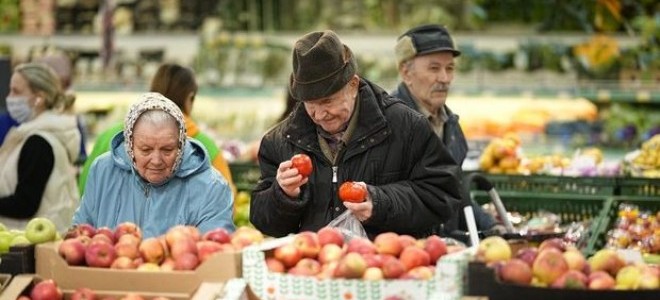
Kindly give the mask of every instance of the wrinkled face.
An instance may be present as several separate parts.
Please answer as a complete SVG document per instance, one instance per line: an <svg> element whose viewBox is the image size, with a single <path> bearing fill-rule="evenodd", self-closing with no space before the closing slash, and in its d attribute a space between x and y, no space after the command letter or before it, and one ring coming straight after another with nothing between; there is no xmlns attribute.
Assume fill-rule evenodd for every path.
<svg viewBox="0 0 660 300"><path fill-rule="evenodd" d="M169 122L164 126L158 126L150 121L138 120L134 128L133 141L133 149L136 168L140 176L152 184L158 184L163 182L172 174L178 151L178 128L174 122Z"/></svg>
<svg viewBox="0 0 660 300"><path fill-rule="evenodd" d="M349 120L353 112L354 106L356 99L359 82L359 78L355 75L342 89L331 95L323 98L311 100L307 100L303 102L306 111L315 124L319 125L327 132L331 134L335 134L341 131L343 127Z"/></svg>
<svg viewBox="0 0 660 300"><path fill-rule="evenodd" d="M403 63L400 68L400 73L409 90L414 98L421 102L424 107L432 113L436 112L445 104L450 85L454 77L455 64L452 52L439 52L413 58L410 62Z"/></svg>

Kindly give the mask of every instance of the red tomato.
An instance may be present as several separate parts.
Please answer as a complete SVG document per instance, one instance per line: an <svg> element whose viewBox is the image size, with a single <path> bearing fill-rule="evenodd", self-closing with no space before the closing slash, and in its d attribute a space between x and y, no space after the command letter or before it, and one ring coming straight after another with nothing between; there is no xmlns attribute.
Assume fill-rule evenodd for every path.
<svg viewBox="0 0 660 300"><path fill-rule="evenodd" d="M292 164L294 168L298 169L299 174L300 174L304 177L305 177L309 176L312 172L313 171L313 167L312 162L309 156L305 154L296 154L291 158Z"/></svg>
<svg viewBox="0 0 660 300"><path fill-rule="evenodd" d="M362 202L366 199L367 191L365 186L356 182L351 181L347 181L342 184L339 189L339 197L342 201L358 203Z"/></svg>

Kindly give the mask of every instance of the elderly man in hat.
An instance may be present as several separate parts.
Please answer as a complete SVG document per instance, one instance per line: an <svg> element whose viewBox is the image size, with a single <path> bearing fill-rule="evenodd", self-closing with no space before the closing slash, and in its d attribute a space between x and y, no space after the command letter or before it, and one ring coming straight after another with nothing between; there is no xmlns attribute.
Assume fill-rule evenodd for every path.
<svg viewBox="0 0 660 300"><path fill-rule="evenodd" d="M456 48L448 31L444 26L436 25L422 25L409 30L398 38L395 50L399 73L402 81L391 95L403 100L406 105L422 113L430 122L435 132L458 165L462 165L465 159L468 148L466 140L459 123L459 117L450 110L446 104L449 88L454 78L454 72L456 68L455 58L461 54ZM503 230L498 226L492 216L487 213L478 205L472 202L478 228ZM465 230L465 220L460 220L461 225L452 223L445 227L444 231L452 231L460 227Z"/></svg>
<svg viewBox="0 0 660 300"><path fill-rule="evenodd" d="M317 231L348 209L361 223L369 237L389 231L421 237L429 236L432 225L449 220L456 212L460 197L459 167L436 136L424 116L407 107L399 100L389 96L383 89L357 75L356 62L351 50L341 42L334 32L326 30L307 34L295 43L293 51L293 71L290 78L289 91L298 102L291 115L264 135L258 154L261 176L259 183L252 193L250 220L256 227L267 235L280 236L303 231ZM339 185L347 181L361 182L367 189L366 201L359 203L342 202L338 196ZM292 165L291 156L300 153L307 154L312 159L313 171L309 176L303 176Z"/></svg>

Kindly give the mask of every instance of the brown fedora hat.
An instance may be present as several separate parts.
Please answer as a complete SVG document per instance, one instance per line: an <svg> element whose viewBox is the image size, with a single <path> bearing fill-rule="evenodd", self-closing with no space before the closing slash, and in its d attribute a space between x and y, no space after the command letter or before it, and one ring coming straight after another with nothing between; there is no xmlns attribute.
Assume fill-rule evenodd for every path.
<svg viewBox="0 0 660 300"><path fill-rule="evenodd" d="M329 30L307 33L295 43L293 51L293 71L290 78L289 89L292 97L300 101L313 100L322 98L333 94L345 86L356 73L357 68L355 60L350 49L340 41L338 36L334 32Z"/></svg>

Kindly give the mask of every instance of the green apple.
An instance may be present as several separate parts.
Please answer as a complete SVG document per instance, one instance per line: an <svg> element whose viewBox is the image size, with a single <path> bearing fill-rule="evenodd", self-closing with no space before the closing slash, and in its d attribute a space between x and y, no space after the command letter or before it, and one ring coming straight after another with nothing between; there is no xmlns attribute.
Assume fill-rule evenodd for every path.
<svg viewBox="0 0 660 300"><path fill-rule="evenodd" d="M8 252L9 250L10 245L13 238L13 237L10 233L6 231L2 231L1 233L0 231L0 254Z"/></svg>
<svg viewBox="0 0 660 300"><path fill-rule="evenodd" d="M23 235L14 236L10 243L10 247L22 245L29 245L32 243Z"/></svg>
<svg viewBox="0 0 660 300"><path fill-rule="evenodd" d="M10 229L8 232L13 236L11 237L15 237L21 235L25 235L25 232L22 230L14 229Z"/></svg>
<svg viewBox="0 0 660 300"><path fill-rule="evenodd" d="M1 223L0 224L0 232L6 231L7 229L5 225Z"/></svg>
<svg viewBox="0 0 660 300"><path fill-rule="evenodd" d="M57 231L55 224L50 220L46 218L39 217L31 219L26 226L25 231L25 235L31 243L36 244L47 242L55 240Z"/></svg>

